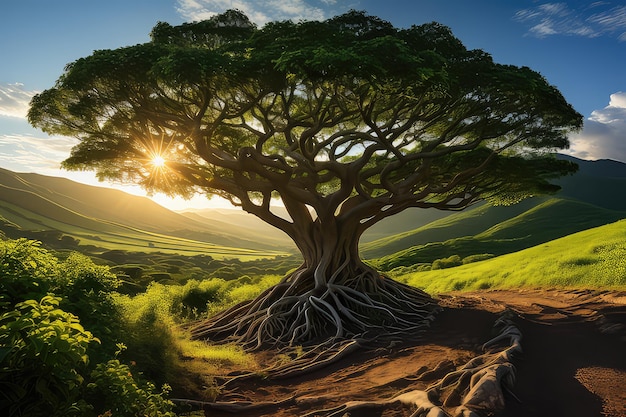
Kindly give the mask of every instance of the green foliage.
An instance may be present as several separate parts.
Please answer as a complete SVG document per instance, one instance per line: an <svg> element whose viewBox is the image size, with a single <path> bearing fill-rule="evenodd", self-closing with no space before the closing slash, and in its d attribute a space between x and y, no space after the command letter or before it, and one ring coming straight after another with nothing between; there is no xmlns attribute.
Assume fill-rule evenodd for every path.
<svg viewBox="0 0 626 417"><path fill-rule="evenodd" d="M116 275L110 272L108 267L95 265L92 260L74 252L61 261L43 248L39 242L20 239L13 241L0 241L0 414L11 416L40 416L101 415L116 407L116 416L173 416L171 403L164 399L167 390L158 393L150 383L127 373L123 375L124 365L111 359L118 352L120 340L134 330L140 337L149 338L154 334L149 331L157 326L129 328L123 319L120 307L116 304L114 294L120 283ZM149 352L157 359L171 351L166 343ZM103 398L116 400L102 405ZM87 382L91 395L86 398Z"/></svg>
<svg viewBox="0 0 626 417"><path fill-rule="evenodd" d="M161 384L171 381L178 366L178 350L176 346L176 317L171 314L172 304L172 299L169 287L161 284L153 284L144 294L140 294L133 298L123 297L117 300L124 314L125 319L124 326L124 342L128 348L121 357L136 364L138 370L142 372L147 378ZM154 287L159 290L150 289Z"/></svg>
<svg viewBox="0 0 626 417"><path fill-rule="evenodd" d="M159 383L176 380L183 371L181 367L190 365L179 361L181 357L194 357L219 367L225 363L230 364L236 363L249 365L254 361L236 346L211 346L201 342L192 342L180 325L188 321L202 318L243 301L250 300L279 281L281 277L276 274L260 277L246 277L229 281L217 278L202 280L189 280L183 285L170 285L159 283L151 283L145 292L134 295L116 295L116 303L122 310L124 319L125 333L124 341L128 348L121 357L136 364L137 369L150 379Z"/></svg>
<svg viewBox="0 0 626 417"><path fill-rule="evenodd" d="M85 368L88 362L87 349L90 344L97 341L90 332L84 330L77 317L59 308L60 298L46 295L41 301L27 300L17 304L13 310L0 315L0 408L10 416L26 415L31 416L57 416L80 415L87 405L80 399L81 387Z"/></svg>
<svg viewBox="0 0 626 417"><path fill-rule="evenodd" d="M204 21L176 26L160 23L153 29L151 42L110 50L101 50L69 64L54 86L33 98L28 121L47 132L79 138L64 166L71 169L95 169L100 178L135 182L149 190L188 196L196 192L222 196L300 240L319 240L329 226L346 228L331 232L356 236L380 220L410 207L460 209L480 199L507 204L534 194L557 190L547 181L575 171L576 164L551 157L549 153L568 146L568 133L582 127L582 118L540 74L525 67L496 64L486 52L468 49L443 25L432 23L401 29L377 17L354 11L324 21L272 22L258 29L241 12L229 11ZM292 217L290 222L271 213L270 199L281 198ZM168 162L157 170L150 162L156 154ZM234 272L224 268L222 278L234 277ZM318 216L309 215L312 207Z"/></svg>
<svg viewBox="0 0 626 417"><path fill-rule="evenodd" d="M163 385L159 393L154 384L141 378L133 376L131 369L128 365L122 364L118 359L112 359L104 363L99 363L91 374L91 381L87 386L87 392L86 397L96 410L100 410L105 415L124 417L175 417L176 415L173 411L174 404L165 397L172 389L167 385Z"/></svg>
<svg viewBox="0 0 626 417"><path fill-rule="evenodd" d="M10 309L19 302L29 299L39 299L50 291L55 285L55 281L59 272L58 260L44 249L39 242L24 239L0 241L0 298L7 303L6 308Z"/></svg>
<svg viewBox="0 0 626 417"><path fill-rule="evenodd" d="M447 258L439 259L435 260L432 264L431 268L432 270L448 268L456 266L463 264L462 258L458 255L453 255Z"/></svg>
<svg viewBox="0 0 626 417"><path fill-rule="evenodd" d="M120 286L120 282L116 275L112 274L108 267L95 265L91 259L78 253L71 253L67 259L60 264L60 272L57 286L53 291L62 297L62 306L69 311L81 318L81 323L103 342L100 346L92 350L92 360L99 361L111 356L115 350L115 345L121 337L121 317L119 309L116 305L111 293Z"/></svg>
<svg viewBox="0 0 626 417"><path fill-rule="evenodd" d="M63 262L41 247L40 242L19 239L17 240L0 241L0 296L6 303L5 311L12 309L16 303L29 299L40 299L49 293L59 297L61 309L81 318L81 323L105 343L93 348L96 361L112 354L120 332L120 319L118 310L110 293L120 285L116 275L112 274L107 267L95 265L91 259L78 253L72 253Z"/></svg>
<svg viewBox="0 0 626 417"><path fill-rule="evenodd" d="M479 254L467 256L468 257L463 258L462 263L465 264L482 261L488 259L493 258L495 254L485 253L483 254Z"/></svg>

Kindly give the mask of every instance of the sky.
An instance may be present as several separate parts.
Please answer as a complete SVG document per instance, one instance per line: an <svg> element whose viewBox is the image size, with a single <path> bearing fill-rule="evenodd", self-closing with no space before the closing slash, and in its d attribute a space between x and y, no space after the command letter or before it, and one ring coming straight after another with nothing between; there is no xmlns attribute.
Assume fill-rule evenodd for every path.
<svg viewBox="0 0 626 417"><path fill-rule="evenodd" d="M626 0L588 1L483 0L123 0L1 0L0 5L0 142L0 167L14 171L65 177L92 185L116 187L135 194L146 195L137 187L97 182L93 172L69 172L60 169L60 162L67 158L76 139L48 135L30 126L25 118L29 102L33 95L53 86L67 64L100 49L113 49L149 41L149 33L156 22L163 21L173 25L205 19L231 8L242 10L259 26L273 20L322 20L355 9L381 18L400 28L435 21L446 25L470 49L481 49L491 54L496 62L529 67L541 73L585 118L584 130L570 136L571 146L567 153L586 160L609 159L626 162ZM176 211L188 208L219 207L229 204L200 196L187 201L156 195L153 200Z"/></svg>

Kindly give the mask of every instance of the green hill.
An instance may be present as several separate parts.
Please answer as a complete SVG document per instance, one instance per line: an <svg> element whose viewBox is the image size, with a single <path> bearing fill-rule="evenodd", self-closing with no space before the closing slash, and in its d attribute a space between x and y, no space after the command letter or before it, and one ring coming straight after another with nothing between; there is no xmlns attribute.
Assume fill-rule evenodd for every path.
<svg viewBox="0 0 626 417"><path fill-rule="evenodd" d="M571 233L614 221L626 217L626 193L619 191L626 189L626 164L616 161L609 160L587 161L564 155L557 155L557 158L575 161L579 166L578 173L553 181L563 188L552 197L587 204L578 219L571 212L563 219L557 208L546 212L541 223L533 223L537 220L532 214L522 219L528 224L524 227L508 222L535 207L542 206L550 197L538 197L525 200L518 204L505 207L494 207L484 204L458 212L443 216L428 223L421 223L419 218L411 217L410 213L401 213L394 218L396 223L405 222L405 231L401 233L378 234L378 238L370 241L362 239L361 252L366 259L390 256L397 252L430 243L435 247L449 246L453 244L447 241L457 239L461 241L474 240L470 237L483 233L502 222L507 222L498 227L502 230L508 229L506 239L522 239L527 235L543 236L546 226L551 232L544 235L551 239L560 235L553 230L562 228L564 232ZM452 256L455 252L437 249L440 256ZM566 220L573 224L565 225Z"/></svg>
<svg viewBox="0 0 626 417"><path fill-rule="evenodd" d="M398 267L414 265L421 263L431 263L437 260L457 255L462 259L470 256L487 254L497 256L525 249L566 235L613 222L626 217L626 212L609 210L578 201L553 198L544 201L520 214L497 224L482 232L473 235L422 244L378 258L373 262L380 268L388 271ZM466 213L455 220L449 217L450 222L444 226L454 229L461 228L475 216L470 216Z"/></svg>
<svg viewBox="0 0 626 417"><path fill-rule="evenodd" d="M532 198L512 206L502 207L496 207L485 204L479 205L460 212L447 213L442 217L417 228L361 244L361 254L368 259L382 257L414 246L427 244L431 242L441 242L451 239L478 234L499 223L524 212L534 207L546 199Z"/></svg>
<svg viewBox="0 0 626 417"><path fill-rule="evenodd" d="M430 293L439 293L457 290L469 290L526 287L554 287L569 288L626 289L626 219L617 222L576 233L520 251L495 258L452 268L408 274L397 279L423 289Z"/></svg>
<svg viewBox="0 0 626 417"><path fill-rule="evenodd" d="M206 220L194 220L166 209L146 198L134 196L117 190L80 184L66 179L32 174L20 174L0 169L0 229L9 237L27 237L42 240L54 246L74 248L79 244L86 250L96 251L100 250L117 249L132 251L159 251L168 253L207 254L219 258L228 257L257 258L283 254L288 245L274 239L248 238L242 230L237 230L230 224Z"/></svg>

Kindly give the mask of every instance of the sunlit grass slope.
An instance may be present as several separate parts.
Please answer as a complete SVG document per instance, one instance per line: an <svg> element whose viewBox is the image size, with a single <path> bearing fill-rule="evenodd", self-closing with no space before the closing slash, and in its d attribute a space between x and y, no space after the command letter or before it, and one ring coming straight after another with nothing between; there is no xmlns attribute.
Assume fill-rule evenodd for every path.
<svg viewBox="0 0 626 417"><path fill-rule="evenodd" d="M134 196L117 190L80 184L66 179L33 174L16 173L0 168L0 215L8 222L25 231L57 231L80 240L81 245L93 245L107 249L118 249L114 245L119 243L124 244L136 241L137 250L142 248L155 249L161 244L161 249L181 247L188 247L189 241L199 242L203 245L227 247L231 257L233 248L243 248L243 253L250 250L269 253L290 250L288 239L267 238L263 233L256 234L247 229L239 228L235 225L214 219L199 218L195 219L171 211L144 197ZM164 236L174 237L171 245L163 240Z"/></svg>
<svg viewBox="0 0 626 417"><path fill-rule="evenodd" d="M462 258L474 255L484 254L501 255L525 249L566 235L617 221L626 217L626 212L605 209L575 200L550 198L516 216L501 222L475 235L460 237L443 241L433 239L430 243L414 246L408 249L374 260L373 264L384 270L390 270L397 267L431 262L457 254ZM455 221L451 217L443 220L450 223L444 227L462 227L473 220L464 216Z"/></svg>
<svg viewBox="0 0 626 417"><path fill-rule="evenodd" d="M397 278L402 281L431 293L440 293L457 290L469 290L526 287L595 288L602 289L626 289L626 219L615 223L587 230L555 240L518 252L483 261L448 269L419 272L405 275Z"/></svg>

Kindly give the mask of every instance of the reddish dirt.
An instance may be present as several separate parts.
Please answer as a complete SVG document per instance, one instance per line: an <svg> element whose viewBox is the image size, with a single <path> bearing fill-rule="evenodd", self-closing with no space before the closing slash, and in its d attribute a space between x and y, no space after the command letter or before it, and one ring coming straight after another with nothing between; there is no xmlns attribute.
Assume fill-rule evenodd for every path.
<svg viewBox="0 0 626 417"><path fill-rule="evenodd" d="M355 354L321 370L285 380L250 379L233 382L216 401L282 402L262 409L236 412L237 416L253 417L264 416L301 416L312 411L330 408L351 401L388 399L405 390L424 389L431 383L447 373L453 365L459 365L481 353L480 346L492 337L492 327L501 312L509 308L518 314L514 321L522 333L523 355L513 362L518 372L513 395L507 395L505 411L499 416L548 416L587 417L601 416L626 417L626 292L569 291L557 290L524 290L520 291L491 291L442 295L440 300L444 309L420 342ZM413 410L394 407L375 412L352 413L345 416L377 416L392 417L409 416ZM216 417L234 415L223 411L207 410L205 415ZM427 370L433 371L428 377L417 380L414 376Z"/></svg>

